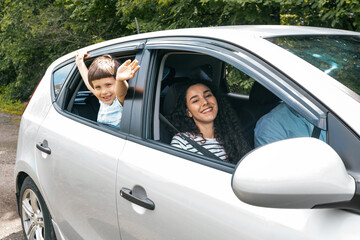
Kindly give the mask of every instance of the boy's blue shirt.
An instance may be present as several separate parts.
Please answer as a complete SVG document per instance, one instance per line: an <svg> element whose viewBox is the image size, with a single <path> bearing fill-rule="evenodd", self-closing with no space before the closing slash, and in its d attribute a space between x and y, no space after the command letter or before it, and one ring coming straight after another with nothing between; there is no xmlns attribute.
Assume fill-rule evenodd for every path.
<svg viewBox="0 0 360 240"><path fill-rule="evenodd" d="M120 129L120 125L123 109L123 107L119 101L117 97L116 97L112 104L107 104L99 100L100 104L100 108L98 114L97 121L104 124Z"/></svg>

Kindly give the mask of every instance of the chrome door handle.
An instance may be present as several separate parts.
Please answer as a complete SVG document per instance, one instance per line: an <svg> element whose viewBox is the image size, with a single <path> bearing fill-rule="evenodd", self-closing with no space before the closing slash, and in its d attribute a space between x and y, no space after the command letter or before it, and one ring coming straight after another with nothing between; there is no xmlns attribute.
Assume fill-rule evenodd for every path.
<svg viewBox="0 0 360 240"><path fill-rule="evenodd" d="M131 190L126 188L122 188L120 191L120 195L124 198L133 203L150 210L154 210L155 209L155 205L154 202L147 198L145 199L141 199L133 195Z"/></svg>
<svg viewBox="0 0 360 240"><path fill-rule="evenodd" d="M50 155L51 154L51 150L48 146L48 144L46 140L45 140L41 143L37 143L36 146L37 149L45 153Z"/></svg>

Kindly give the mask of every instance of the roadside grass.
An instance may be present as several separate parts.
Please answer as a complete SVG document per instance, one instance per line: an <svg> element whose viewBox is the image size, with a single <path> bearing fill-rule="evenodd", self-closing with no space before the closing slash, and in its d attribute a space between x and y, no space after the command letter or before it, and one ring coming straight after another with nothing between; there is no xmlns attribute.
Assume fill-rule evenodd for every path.
<svg viewBox="0 0 360 240"><path fill-rule="evenodd" d="M26 106L26 103L22 103L18 100L14 101L13 100L9 100L0 95L0 112L3 112L12 114L21 115L23 112Z"/></svg>

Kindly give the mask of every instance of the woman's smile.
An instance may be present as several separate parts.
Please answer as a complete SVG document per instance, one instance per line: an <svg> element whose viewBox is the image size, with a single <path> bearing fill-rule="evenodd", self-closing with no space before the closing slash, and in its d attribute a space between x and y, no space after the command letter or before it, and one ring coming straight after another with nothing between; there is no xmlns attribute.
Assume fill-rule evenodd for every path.
<svg viewBox="0 0 360 240"><path fill-rule="evenodd" d="M211 107L207 108L204 110L200 112L204 114L211 112L212 112L213 108Z"/></svg>
<svg viewBox="0 0 360 240"><path fill-rule="evenodd" d="M216 117L218 112L218 107L216 98L208 87L202 84L196 84L190 87L189 87L186 93L186 101L188 116L194 119L196 125L203 124L212 124Z"/></svg>

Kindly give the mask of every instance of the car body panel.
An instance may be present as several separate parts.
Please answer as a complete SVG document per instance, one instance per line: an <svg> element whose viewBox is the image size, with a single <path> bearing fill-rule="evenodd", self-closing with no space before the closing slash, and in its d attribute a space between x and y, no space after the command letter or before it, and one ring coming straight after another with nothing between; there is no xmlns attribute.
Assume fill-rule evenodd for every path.
<svg viewBox="0 0 360 240"><path fill-rule="evenodd" d="M117 182L117 194L124 187L132 188L140 185L146 192L147 197L155 203L155 210L151 211L134 204L117 195L119 222L122 236L122 240L143 239L214 239L288 239L315 239L356 239L360 233L360 220L358 215L340 210L324 209L318 209L306 210L266 208L252 206L237 200L231 188L227 183L231 180L231 174L190 161L165 153L160 152L148 146L144 146L128 140L119 162ZM341 228L341 233L336 229L337 227ZM327 228L328 224L334 228Z"/></svg>
<svg viewBox="0 0 360 240"><path fill-rule="evenodd" d="M19 172L24 172L31 176L38 185L38 176L36 170L35 158L36 146L37 142L36 142L34 137L37 133L40 126L47 114L52 104L49 90L50 88L51 68L49 68L45 74L43 78L39 83L37 87L36 91L43 94L34 93L24 111L21 120L19 129L16 160L18 162L15 166L15 178L17 178ZM19 191L21 189L16 189ZM32 113L36 112L36 114Z"/></svg>
<svg viewBox="0 0 360 240"><path fill-rule="evenodd" d="M49 206L52 206L51 210L54 220L61 230L63 236L69 239L73 238L88 239L119 239L119 234L117 223L115 193L114 191L115 187L116 171L118 155L122 150L125 140L79 123L61 115L52 107L47 117L43 123L39 132L35 139L40 142L46 140L51 150L50 155L37 150L36 165L44 195ZM94 139L88 137L90 135L98 137ZM88 149L85 151L77 151L80 149Z"/></svg>

